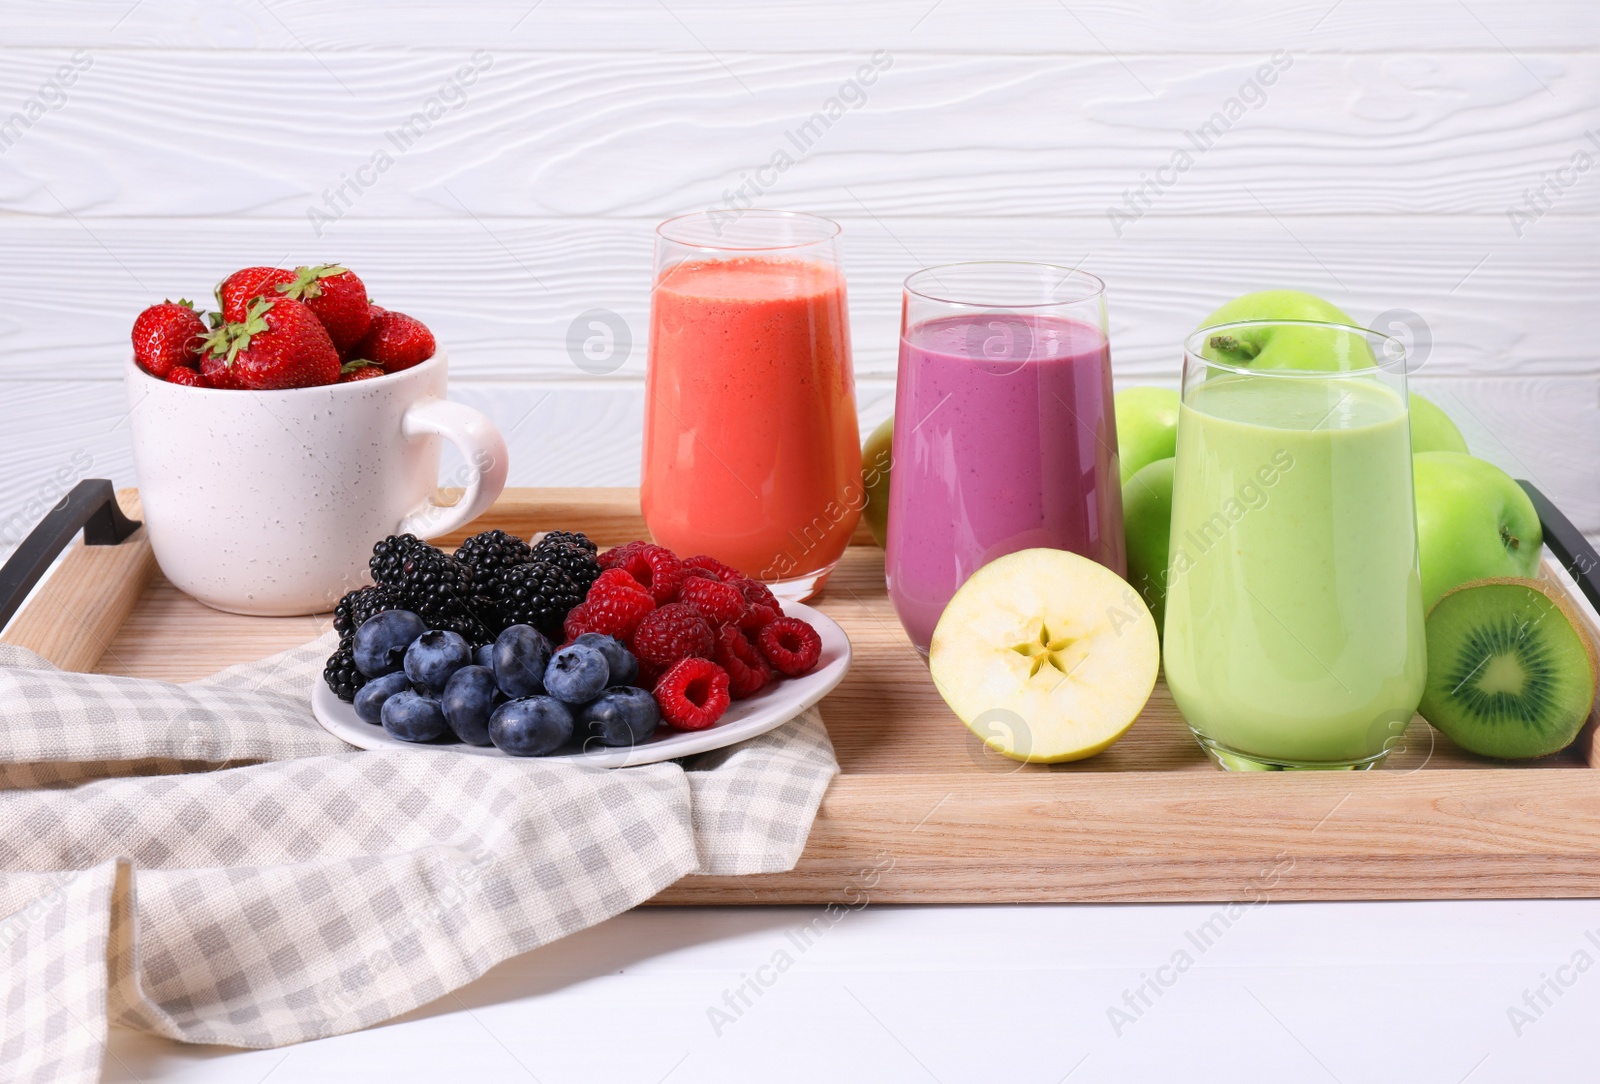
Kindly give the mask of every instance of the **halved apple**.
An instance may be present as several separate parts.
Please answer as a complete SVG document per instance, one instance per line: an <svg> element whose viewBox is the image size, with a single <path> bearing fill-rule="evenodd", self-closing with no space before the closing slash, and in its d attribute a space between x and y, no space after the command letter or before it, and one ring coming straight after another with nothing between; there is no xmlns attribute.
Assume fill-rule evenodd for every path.
<svg viewBox="0 0 1600 1084"><path fill-rule="evenodd" d="M1160 664L1156 626L1143 600L1126 581L1096 562L1067 551L1038 548L1006 555L982 567L958 590L942 614L931 640L930 667L937 690L961 720L994 750L1015 760L1048 763L1084 759L1109 747L1131 726L1152 692Z"/></svg>

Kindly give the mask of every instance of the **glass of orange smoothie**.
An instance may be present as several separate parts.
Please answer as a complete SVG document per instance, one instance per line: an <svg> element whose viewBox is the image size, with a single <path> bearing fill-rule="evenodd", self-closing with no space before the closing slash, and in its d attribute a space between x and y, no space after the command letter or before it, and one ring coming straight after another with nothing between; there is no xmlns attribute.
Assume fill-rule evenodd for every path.
<svg viewBox="0 0 1600 1084"><path fill-rule="evenodd" d="M817 593L847 546L864 502L844 276L838 264L837 223L802 213L753 209L685 215L658 226L647 372L641 501L645 520L656 541L682 554L707 553L768 584L780 596L800 600Z"/></svg>

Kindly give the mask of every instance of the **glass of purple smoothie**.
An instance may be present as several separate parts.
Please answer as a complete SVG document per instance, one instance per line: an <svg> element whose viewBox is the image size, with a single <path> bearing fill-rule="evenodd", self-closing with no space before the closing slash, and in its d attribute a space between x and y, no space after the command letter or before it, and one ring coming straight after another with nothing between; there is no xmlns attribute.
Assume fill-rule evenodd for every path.
<svg viewBox="0 0 1600 1084"><path fill-rule="evenodd" d="M934 627L953 594L976 569L1006 554L1038 546L1071 550L1125 575L1123 527L1109 347L1105 326L1104 283L1093 275L1060 266L1017 262L985 262L936 266L914 273L904 283L886 546L887 591L914 646L926 656Z"/></svg>

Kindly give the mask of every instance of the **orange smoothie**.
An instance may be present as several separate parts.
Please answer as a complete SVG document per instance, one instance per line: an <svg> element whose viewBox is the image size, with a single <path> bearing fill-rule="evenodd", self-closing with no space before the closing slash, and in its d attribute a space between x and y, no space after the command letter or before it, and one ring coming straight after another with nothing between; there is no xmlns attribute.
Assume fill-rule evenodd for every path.
<svg viewBox="0 0 1600 1084"><path fill-rule="evenodd" d="M641 499L644 517L656 541L682 554L707 553L767 582L800 579L831 568L844 551L864 503L844 279L834 268L816 262L761 256L691 261L669 267L658 279L652 297Z"/></svg>

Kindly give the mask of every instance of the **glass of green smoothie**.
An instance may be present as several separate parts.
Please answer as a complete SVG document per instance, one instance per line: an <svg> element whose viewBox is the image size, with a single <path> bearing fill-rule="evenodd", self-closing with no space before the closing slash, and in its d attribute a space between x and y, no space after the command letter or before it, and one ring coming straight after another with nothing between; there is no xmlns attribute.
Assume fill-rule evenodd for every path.
<svg viewBox="0 0 1600 1084"><path fill-rule="evenodd" d="M1177 440L1164 633L1164 672L1175 702L1199 741L1216 763L1229 770L1364 769L1376 766L1400 740L1422 696L1426 667L1403 343L1365 328L1299 321L1252 321L1204 328L1187 339Z"/></svg>

